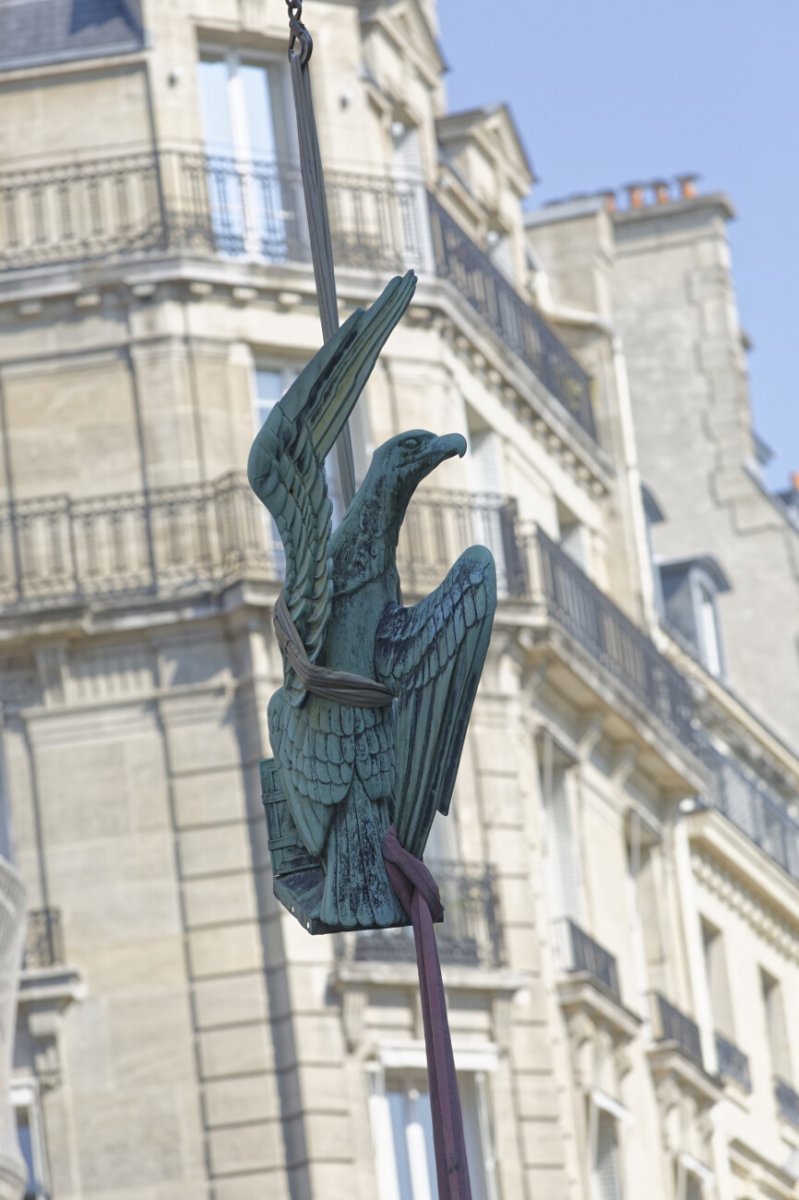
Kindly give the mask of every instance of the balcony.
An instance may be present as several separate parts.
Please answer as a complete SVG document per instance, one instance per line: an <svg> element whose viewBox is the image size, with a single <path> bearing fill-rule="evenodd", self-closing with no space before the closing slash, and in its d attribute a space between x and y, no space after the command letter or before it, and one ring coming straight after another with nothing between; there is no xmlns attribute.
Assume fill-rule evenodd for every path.
<svg viewBox="0 0 799 1200"><path fill-rule="evenodd" d="M439 888L445 910L444 923L434 926L441 963L448 966L498 968L505 964L495 876L491 868L454 863L438 863L430 866ZM410 928L380 930L340 936L340 956L343 961L392 963L416 961L413 933Z"/></svg>
<svg viewBox="0 0 799 1200"><path fill-rule="evenodd" d="M795 1127L799 1129L799 1093L791 1085L781 1078L776 1078L774 1082L778 1111L781 1118Z"/></svg>
<svg viewBox="0 0 799 1200"><path fill-rule="evenodd" d="M212 482L80 498L60 494L26 499L0 506L0 617L10 620L53 608L114 607L214 593L240 581L279 586L284 571L283 551L269 518L241 472L232 472ZM398 563L405 594L410 598L434 589L466 546L479 542L491 548L497 563L499 600L514 606L518 618L551 638L551 629L562 630L591 665L587 675L611 681L634 710L627 723L654 718L686 748L694 748L693 701L689 685L642 632L587 577L565 552L542 532L522 529L514 499L495 494L425 490L410 505L400 539Z"/></svg>
<svg viewBox="0 0 799 1200"><path fill-rule="evenodd" d="M696 733L693 725L694 701L688 682L662 655L648 636L641 630L589 579L581 569L561 548L539 529L537 539L540 554L541 588L548 616L577 642L583 650L624 688L644 711L656 717L681 744L692 750L696 744Z"/></svg>
<svg viewBox="0 0 799 1200"><path fill-rule="evenodd" d="M730 759L707 747L703 752L714 774L714 784L708 795L709 802L789 875L799 882L799 822L787 811L784 800Z"/></svg>
<svg viewBox="0 0 799 1200"><path fill-rule="evenodd" d="M53 908L28 911L23 962L23 970L27 971L48 969L62 965L65 962L60 910Z"/></svg>
<svg viewBox="0 0 799 1200"><path fill-rule="evenodd" d="M29 499L0 507L0 614L20 613L48 607L100 603L112 604L150 597L173 598L203 590L215 590L241 579L281 582L284 552L268 517L242 473L231 473L213 482L77 499L62 495ZM428 591L435 587L465 547L476 542L489 545L497 559L499 596L522 598L530 595L525 543L519 537L515 501L501 495L427 491L413 502L405 521L398 556L403 585L407 593Z"/></svg>
<svg viewBox="0 0 799 1200"><path fill-rule="evenodd" d="M558 959L563 970L568 973L584 973L618 1003L622 1003L615 957L586 933L571 919L565 918L558 922L557 931Z"/></svg>
<svg viewBox="0 0 799 1200"><path fill-rule="evenodd" d="M720 1033L715 1032L715 1042L719 1074L725 1079L732 1081L740 1086L745 1092L750 1092L752 1088L748 1057L735 1044Z"/></svg>
<svg viewBox="0 0 799 1200"><path fill-rule="evenodd" d="M497 588L500 599L511 598L523 599L531 596L531 580L528 559L528 548L520 534L516 502L511 498L496 494L427 489L416 498L408 510L400 538L398 557L403 587L406 592L426 593L435 588L463 550L470 545L483 544L492 550L497 568Z"/></svg>
<svg viewBox="0 0 799 1200"><path fill-rule="evenodd" d="M673 1044L679 1054L702 1069L702 1053L699 1026L689 1017L672 1004L661 993L652 993L653 1017L653 1034L656 1042Z"/></svg>
<svg viewBox="0 0 799 1200"><path fill-rule="evenodd" d="M507 347L513 350L560 402L591 439L596 441L596 430L592 406L589 377L538 313L522 298L488 258L431 195L429 201L436 273L439 278L450 280L473 309Z"/></svg>
<svg viewBox="0 0 799 1200"><path fill-rule="evenodd" d="M185 148L145 151L31 168L0 174L0 271L15 272L117 260L133 261L179 254L288 267L311 263L300 172L296 166L272 162L248 162ZM326 184L334 259L338 267L396 273L409 267L451 281L481 320L539 379L592 440L597 440L588 377L541 316L525 301L418 180L399 181L361 172L327 171Z"/></svg>

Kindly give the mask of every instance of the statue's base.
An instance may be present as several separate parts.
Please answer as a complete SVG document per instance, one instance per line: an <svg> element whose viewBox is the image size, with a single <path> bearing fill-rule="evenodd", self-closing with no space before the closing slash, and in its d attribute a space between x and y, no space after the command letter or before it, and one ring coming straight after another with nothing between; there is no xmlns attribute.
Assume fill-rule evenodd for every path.
<svg viewBox="0 0 799 1200"><path fill-rule="evenodd" d="M321 920L320 915L325 875L320 859L308 852L301 842L279 783L277 767L273 759L260 762L262 798L265 810L271 863L272 867L274 895L308 932L315 935L348 931L345 927L329 925ZM388 928L387 926L358 926L357 930ZM406 927L410 922L405 920L392 928Z"/></svg>

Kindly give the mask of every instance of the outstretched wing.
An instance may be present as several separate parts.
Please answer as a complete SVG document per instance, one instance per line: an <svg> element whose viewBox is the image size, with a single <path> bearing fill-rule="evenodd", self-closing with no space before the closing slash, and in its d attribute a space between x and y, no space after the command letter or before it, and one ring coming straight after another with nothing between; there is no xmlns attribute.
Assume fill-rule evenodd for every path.
<svg viewBox="0 0 799 1200"><path fill-rule="evenodd" d="M377 630L375 664L377 677L399 693L395 735L396 780L394 821L401 844L417 857L421 857L436 811L448 812L468 722L489 642L496 602L496 575L493 557L485 547L476 546L466 550L437 589L414 607L389 606Z"/></svg>
<svg viewBox="0 0 799 1200"><path fill-rule="evenodd" d="M411 271L403 278L394 278L369 311L358 309L308 364L269 415L252 446L248 463L249 483L275 519L286 553L285 598L293 621L312 663L316 661L322 646L330 613L331 573L330 545L332 512L324 470L324 460L346 422L388 336L405 311L415 290L416 278ZM305 693L287 667L287 685L294 705L303 702Z"/></svg>

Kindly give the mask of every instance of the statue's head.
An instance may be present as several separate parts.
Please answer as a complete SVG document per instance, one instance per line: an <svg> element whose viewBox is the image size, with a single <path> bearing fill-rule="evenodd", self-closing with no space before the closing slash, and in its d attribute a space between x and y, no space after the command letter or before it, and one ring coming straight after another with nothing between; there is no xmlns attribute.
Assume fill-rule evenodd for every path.
<svg viewBox="0 0 799 1200"><path fill-rule="evenodd" d="M438 436L426 430L417 429L402 433L390 439L378 448L373 457L372 471L378 471L388 480L395 495L407 503L418 485L432 470L445 460L457 456L462 458L468 448L464 437L459 434Z"/></svg>

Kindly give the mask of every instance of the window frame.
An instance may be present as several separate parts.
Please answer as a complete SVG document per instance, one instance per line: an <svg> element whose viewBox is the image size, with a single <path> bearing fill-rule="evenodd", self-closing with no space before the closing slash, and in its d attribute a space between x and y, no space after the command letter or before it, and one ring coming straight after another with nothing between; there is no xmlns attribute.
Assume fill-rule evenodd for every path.
<svg viewBox="0 0 799 1200"><path fill-rule="evenodd" d="M41 1102L41 1093L38 1081L34 1077L12 1078L10 1089L10 1102L14 1118L14 1129L18 1140L18 1113L23 1110L27 1112L27 1122L30 1134L31 1160L30 1164L20 1148L20 1156L27 1172L31 1167L35 1176L27 1175L26 1193L35 1196L50 1196L50 1178L45 1125Z"/></svg>
<svg viewBox="0 0 799 1200"><path fill-rule="evenodd" d="M377 1176L379 1200L405 1200L396 1184L399 1178L393 1125L389 1106L387 1080L407 1081L409 1088L421 1086L428 1088L426 1051L423 1042L386 1040L378 1041L376 1056L366 1064L369 1093L368 1098L374 1167ZM499 1068L499 1050L493 1043L452 1045L458 1078L471 1077L474 1083L475 1106L480 1138L480 1150L484 1171L484 1193L487 1200L499 1200L499 1187L489 1093L489 1076ZM435 1160L428 1167L435 1176ZM393 1163L393 1171L385 1169Z"/></svg>
<svg viewBox="0 0 799 1200"><path fill-rule="evenodd" d="M634 1123L634 1118L627 1108L610 1096L598 1089L594 1089L588 1097L587 1159L589 1181L589 1189L593 1200L606 1200L601 1191L597 1158L599 1147L600 1124L604 1120L612 1122L617 1193L618 1200L623 1200L625 1192L625 1148L623 1134L624 1128Z"/></svg>
<svg viewBox="0 0 799 1200"><path fill-rule="evenodd" d="M253 155L240 70L242 66L257 66L273 71L277 84L274 95L279 99L280 111L276 113L271 103L273 96L270 88L270 98L275 136L275 163L293 167L299 163L299 151L295 132L291 119L293 101L290 78L283 51L266 48L253 49L237 47L221 41L217 42L203 39L198 42L196 61L198 66L203 61L223 61L227 69L226 89L231 128L230 155L238 161L249 164L259 159ZM202 127L202 109L200 75L197 71L197 97L203 146L207 145ZM280 140L284 142L284 155L280 153ZM210 153L224 153L210 148Z"/></svg>

